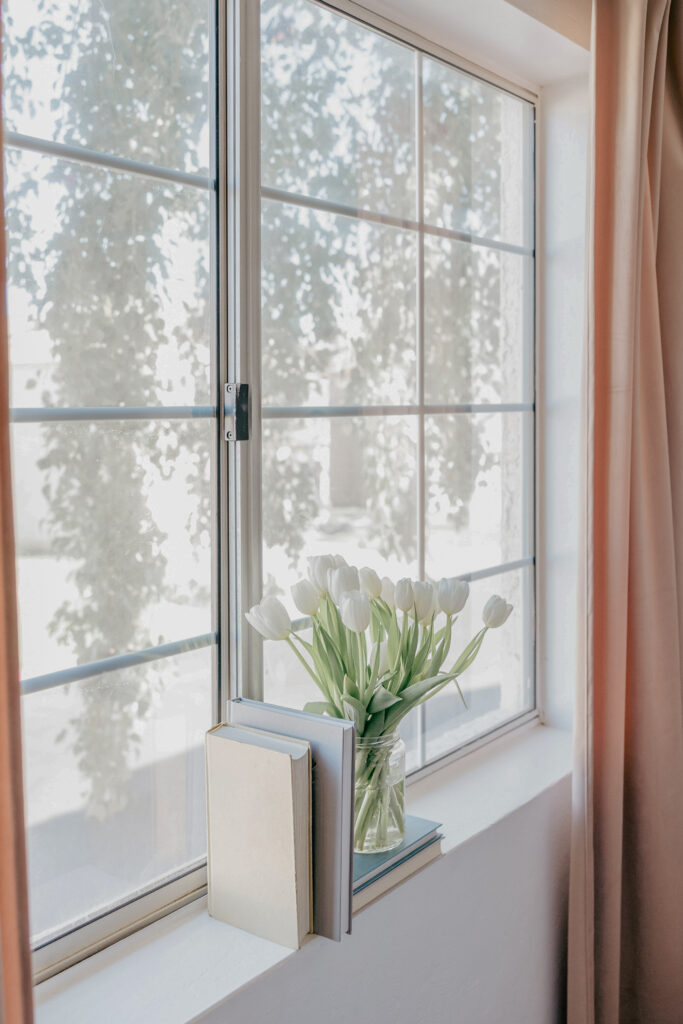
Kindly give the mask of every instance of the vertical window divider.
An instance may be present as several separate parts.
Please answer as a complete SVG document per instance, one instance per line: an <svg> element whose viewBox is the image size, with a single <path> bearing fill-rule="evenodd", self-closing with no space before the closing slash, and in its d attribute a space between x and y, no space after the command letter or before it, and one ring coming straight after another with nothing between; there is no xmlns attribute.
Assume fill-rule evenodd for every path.
<svg viewBox="0 0 683 1024"><path fill-rule="evenodd" d="M223 700L240 695L263 699L262 646L254 631L243 628L243 611L260 597L262 572L261 513L261 438L260 335L260 46L259 41L260 3L249 0L228 0L227 37L228 87L226 161L228 165L227 235L229 336L227 365L230 379L250 384L252 411L250 441L227 446L228 494L223 530L229 550L229 609L227 615L230 656L223 659Z"/></svg>
<svg viewBox="0 0 683 1024"><path fill-rule="evenodd" d="M418 228L417 305L417 397L419 409L417 447L417 546L418 576L423 581L425 577L426 547L426 467L425 444L425 336L424 281L424 160L423 131L423 91L422 86L423 54L416 50L416 87L415 91L416 105L415 119L416 133L416 176ZM426 721L425 704L419 704L417 711L417 744L419 766L425 765L426 757Z"/></svg>

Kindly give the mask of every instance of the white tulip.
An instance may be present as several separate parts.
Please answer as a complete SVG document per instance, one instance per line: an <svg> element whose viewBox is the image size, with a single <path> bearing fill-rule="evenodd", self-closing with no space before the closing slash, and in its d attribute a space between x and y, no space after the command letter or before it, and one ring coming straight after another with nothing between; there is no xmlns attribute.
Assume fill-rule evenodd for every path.
<svg viewBox="0 0 683 1024"><path fill-rule="evenodd" d="M469 585L466 581L455 578L442 578L438 585L438 597L439 607L442 612L450 615L459 613L466 603L469 593Z"/></svg>
<svg viewBox="0 0 683 1024"><path fill-rule="evenodd" d="M414 599L412 581L408 578L402 578L395 584L395 606L405 612L412 610L414 603Z"/></svg>
<svg viewBox="0 0 683 1024"><path fill-rule="evenodd" d="M416 616L419 622L424 623L429 621L436 608L436 591L432 584L428 582L416 581L413 585L413 593Z"/></svg>
<svg viewBox="0 0 683 1024"><path fill-rule="evenodd" d="M331 557L334 563L334 568L339 568L349 565L345 558L341 555L337 554L332 556Z"/></svg>
<svg viewBox="0 0 683 1024"><path fill-rule="evenodd" d="M387 577L383 577L381 581L381 597L390 608L393 608L395 603L395 587L393 581Z"/></svg>
<svg viewBox="0 0 683 1024"><path fill-rule="evenodd" d="M327 578L329 570L335 568L335 563L333 555L322 555L320 556L313 556L308 558L308 572L309 578L316 587L322 592L327 591Z"/></svg>
<svg viewBox="0 0 683 1024"><path fill-rule="evenodd" d="M292 597L297 608L303 614L309 616L315 615L320 606L321 594L320 590L309 579L303 579L291 587Z"/></svg>
<svg viewBox="0 0 683 1024"><path fill-rule="evenodd" d="M357 633L363 633L369 626L371 615L368 595L359 591L353 591L344 594L341 603L341 618L344 625L350 630Z"/></svg>
<svg viewBox="0 0 683 1024"><path fill-rule="evenodd" d="M275 597L269 596L262 599L260 603L252 607L245 617L252 626L267 639L274 640L283 640L291 633L292 629L290 617L281 601Z"/></svg>
<svg viewBox="0 0 683 1024"><path fill-rule="evenodd" d="M484 607L482 615L485 626L489 628L497 628L504 624L513 609L512 605L507 603L503 598L497 595L494 595L489 598Z"/></svg>
<svg viewBox="0 0 683 1024"><path fill-rule="evenodd" d="M344 566L328 570L327 588L335 604L339 604L343 594L352 591L358 591L360 588L359 576L357 568Z"/></svg>
<svg viewBox="0 0 683 1024"><path fill-rule="evenodd" d="M376 572L370 568L364 567L359 570L360 589L367 594L371 598L376 598L380 596L382 587L381 582Z"/></svg>

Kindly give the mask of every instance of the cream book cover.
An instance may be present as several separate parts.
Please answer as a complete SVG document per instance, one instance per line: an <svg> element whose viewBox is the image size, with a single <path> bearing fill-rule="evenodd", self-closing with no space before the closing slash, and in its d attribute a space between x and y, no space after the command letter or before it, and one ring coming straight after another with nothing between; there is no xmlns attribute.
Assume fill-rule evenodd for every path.
<svg viewBox="0 0 683 1024"><path fill-rule="evenodd" d="M212 917L297 950L312 926L311 875L311 756L309 743L250 728L221 723L206 734L208 852L208 909Z"/></svg>

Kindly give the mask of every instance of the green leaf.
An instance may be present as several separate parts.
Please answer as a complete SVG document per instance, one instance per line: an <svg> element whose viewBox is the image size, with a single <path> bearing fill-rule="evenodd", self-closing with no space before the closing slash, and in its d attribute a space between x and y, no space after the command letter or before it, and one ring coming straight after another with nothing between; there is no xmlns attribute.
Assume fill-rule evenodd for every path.
<svg viewBox="0 0 683 1024"><path fill-rule="evenodd" d="M362 732L364 728L367 716L365 707L360 701L349 696L344 698L343 703L343 707L347 718L354 722L358 731Z"/></svg>
<svg viewBox="0 0 683 1024"><path fill-rule="evenodd" d="M362 734L364 738L370 738L380 736L382 735L385 729L385 723L386 715L384 711L373 714L368 720Z"/></svg>
<svg viewBox="0 0 683 1024"><path fill-rule="evenodd" d="M349 696L356 700L360 700L360 693L358 688L354 681L347 675L344 676L343 693L344 700Z"/></svg>
<svg viewBox="0 0 683 1024"><path fill-rule="evenodd" d="M328 702L310 701L305 704L303 710L307 712L319 714L326 714L331 717L342 717L336 707Z"/></svg>
<svg viewBox="0 0 683 1024"><path fill-rule="evenodd" d="M374 713L384 710L389 707L401 702L402 698L395 695L384 687L380 685L373 695L368 705L367 712Z"/></svg>

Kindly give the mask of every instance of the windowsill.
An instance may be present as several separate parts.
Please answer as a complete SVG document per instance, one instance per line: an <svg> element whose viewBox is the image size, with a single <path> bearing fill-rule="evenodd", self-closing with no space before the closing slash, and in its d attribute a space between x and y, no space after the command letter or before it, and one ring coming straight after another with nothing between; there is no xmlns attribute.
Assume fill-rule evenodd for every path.
<svg viewBox="0 0 683 1024"><path fill-rule="evenodd" d="M205 898L179 910L37 986L35 993L37 1024L54 1024L67 1020L72 1024L119 1022L124 1020L129 1024L169 1024L192 1021L295 952L209 918ZM443 822L443 851L446 855L565 778L571 771L572 736L566 731L535 725L510 734L410 785L408 799L410 812ZM305 956L308 945L329 941L312 936L300 954Z"/></svg>

